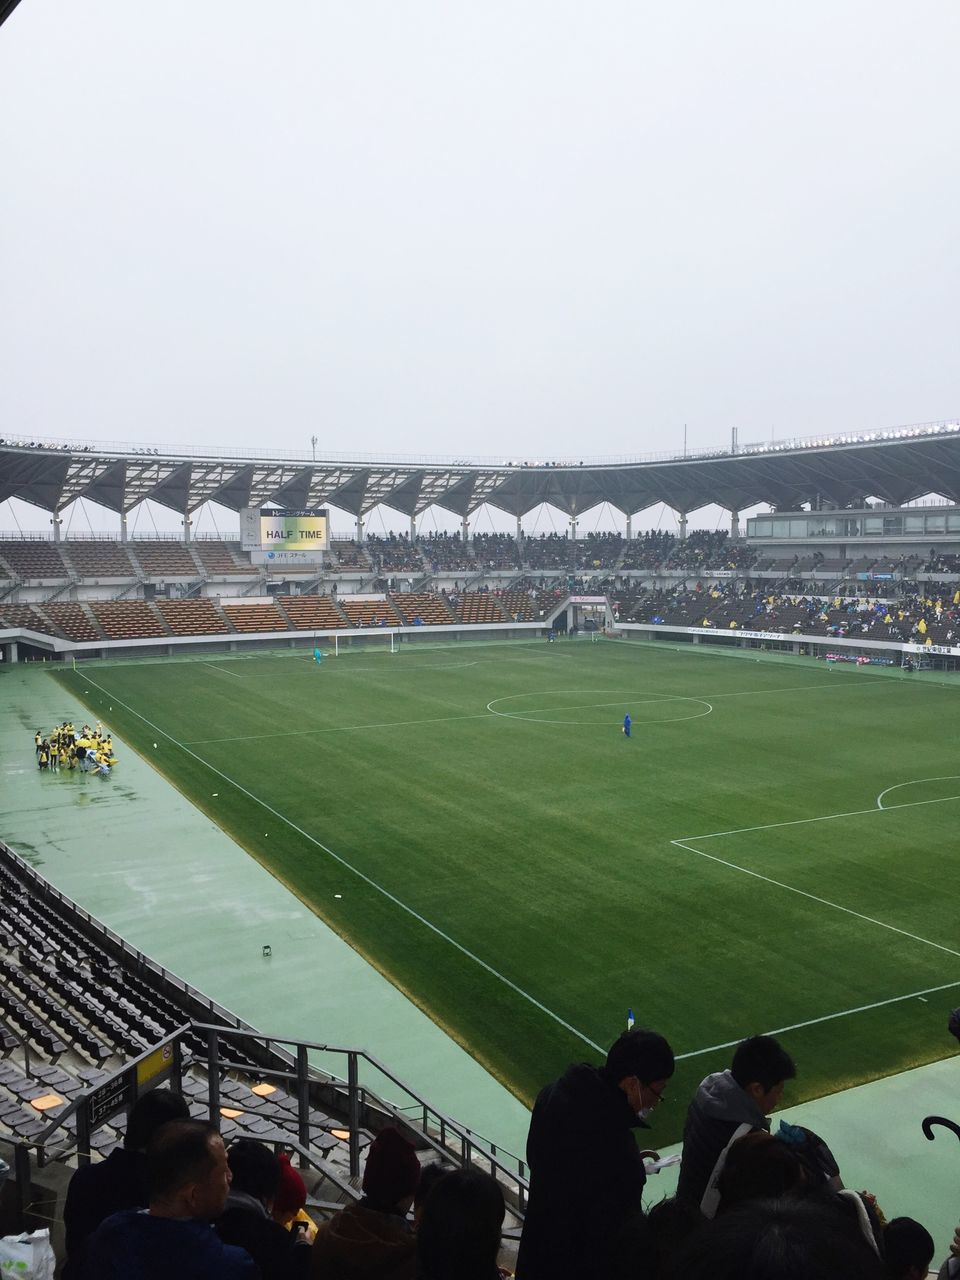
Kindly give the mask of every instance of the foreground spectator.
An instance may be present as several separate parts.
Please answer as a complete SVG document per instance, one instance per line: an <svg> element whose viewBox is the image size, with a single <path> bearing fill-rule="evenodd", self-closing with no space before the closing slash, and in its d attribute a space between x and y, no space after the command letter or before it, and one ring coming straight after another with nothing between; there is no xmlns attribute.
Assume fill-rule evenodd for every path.
<svg viewBox="0 0 960 1280"><path fill-rule="evenodd" d="M420 1166L413 1146L397 1129L387 1128L382 1131L370 1146L362 1181L363 1199L349 1205L318 1227L312 1250L312 1271L319 1280L413 1280L417 1273L416 1240L407 1219L420 1179Z"/></svg>
<svg viewBox="0 0 960 1280"><path fill-rule="evenodd" d="M918 1222L908 1216L890 1220L883 1229L883 1250L889 1280L924 1280L928 1273L935 1251L934 1241L927 1230Z"/></svg>
<svg viewBox="0 0 960 1280"><path fill-rule="evenodd" d="M678 1196L698 1205L708 1217L716 1212L717 1195L714 1183L727 1149L735 1140L754 1130L769 1131L769 1115L780 1101L786 1080L794 1078L795 1068L792 1058L772 1036L754 1036L740 1043L735 1052L731 1068L708 1076L702 1081L689 1108L684 1129L682 1161L678 1187Z"/></svg>
<svg viewBox="0 0 960 1280"><path fill-rule="evenodd" d="M189 1110L182 1097L166 1089L155 1089L139 1098L131 1109L122 1148L115 1149L105 1160L79 1167L69 1182L64 1210L65 1248L68 1262L64 1269L64 1280L72 1280L82 1266L88 1240L102 1221L123 1209L147 1207L146 1148L161 1126L169 1121L189 1118Z"/></svg>
<svg viewBox="0 0 960 1280"><path fill-rule="evenodd" d="M417 1245L421 1280L497 1280L500 1275L497 1264L505 1206L502 1191L495 1179L483 1171L473 1168L463 1168L439 1177L424 1204L417 1235Z"/></svg>
<svg viewBox="0 0 960 1280"><path fill-rule="evenodd" d="M289 1154L281 1152L278 1157L280 1168L280 1181L275 1195L271 1213L272 1220L289 1229L305 1207L307 1196L307 1190L302 1176L292 1165Z"/></svg>
<svg viewBox="0 0 960 1280"><path fill-rule="evenodd" d="M526 1154L530 1170L530 1195L518 1256L518 1280L579 1280L585 1276L603 1273L603 1253L610 1250L620 1230L640 1204L645 1177L642 1155L633 1133L659 1103L674 1068L674 1054L664 1037L639 1028L623 1033L613 1045L602 1068L579 1063L541 1091L533 1109Z"/></svg>
<svg viewBox="0 0 960 1280"><path fill-rule="evenodd" d="M299 1230L292 1232L273 1219L273 1212L282 1177L282 1167L279 1158L264 1144L243 1138L232 1145L227 1154L232 1180L224 1212L215 1223L217 1233L223 1242L244 1248L259 1268L264 1280L293 1280L310 1274L310 1245Z"/></svg>
<svg viewBox="0 0 960 1280"><path fill-rule="evenodd" d="M885 1280L885 1270L876 1251L867 1243L855 1221L830 1206L813 1200L754 1201L704 1224L677 1255L667 1273L668 1280Z"/></svg>
<svg viewBox="0 0 960 1280"><path fill-rule="evenodd" d="M213 1125L195 1120L175 1120L161 1127L147 1149L148 1211L129 1209L110 1216L91 1237L83 1276L96 1280L237 1280L258 1280L260 1273L245 1250L223 1243L210 1224L224 1211L231 1179L223 1140Z"/></svg>

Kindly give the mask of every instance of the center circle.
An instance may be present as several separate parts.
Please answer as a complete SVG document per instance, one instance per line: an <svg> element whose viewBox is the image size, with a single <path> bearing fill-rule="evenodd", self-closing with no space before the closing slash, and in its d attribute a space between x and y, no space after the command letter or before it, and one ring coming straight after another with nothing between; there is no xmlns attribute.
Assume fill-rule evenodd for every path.
<svg viewBox="0 0 960 1280"><path fill-rule="evenodd" d="M704 700L681 695L663 694L643 690L561 689L509 695L491 700L486 707L488 712L506 719L535 723L575 725L581 727L609 727L620 722L628 712L636 729L644 726L699 718L713 712L713 706ZM522 700L533 701L531 706L515 705Z"/></svg>

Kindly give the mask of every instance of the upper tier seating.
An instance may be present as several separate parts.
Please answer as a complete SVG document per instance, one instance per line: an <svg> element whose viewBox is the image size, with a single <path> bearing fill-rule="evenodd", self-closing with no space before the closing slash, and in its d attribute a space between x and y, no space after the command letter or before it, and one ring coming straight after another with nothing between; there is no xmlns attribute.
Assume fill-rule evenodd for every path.
<svg viewBox="0 0 960 1280"><path fill-rule="evenodd" d="M547 535L525 537L522 546L522 556L524 563L535 569L568 569L572 567L574 558L574 545L566 535L552 533Z"/></svg>
<svg viewBox="0 0 960 1280"><path fill-rule="evenodd" d="M45 614L70 641L81 642L96 641L102 638L94 624L81 604L74 602L52 602L42 606Z"/></svg>
<svg viewBox="0 0 960 1280"><path fill-rule="evenodd" d="M226 616L238 632L247 633L266 631L284 631L290 628L275 604L235 604L225 601L222 606Z"/></svg>
<svg viewBox="0 0 960 1280"><path fill-rule="evenodd" d="M25 579L69 579L71 575L55 543L43 540L8 540L0 542L0 554L18 576Z"/></svg>
<svg viewBox="0 0 960 1280"><path fill-rule="evenodd" d="M510 534L488 533L490 534L475 534L471 541L477 569L507 571L517 569L521 564L516 539Z"/></svg>
<svg viewBox="0 0 960 1280"><path fill-rule="evenodd" d="M488 593L474 592L462 592L451 602L456 613L465 624L472 624L509 621L510 618L501 607L497 597Z"/></svg>
<svg viewBox="0 0 960 1280"><path fill-rule="evenodd" d="M241 574L255 574L257 570L247 557L245 561L239 543L200 539L191 544L206 573L211 577Z"/></svg>
<svg viewBox="0 0 960 1280"><path fill-rule="evenodd" d="M463 542L459 534L434 533L418 540L418 545L426 561L434 573L443 572L468 572L476 568L471 544Z"/></svg>
<svg viewBox="0 0 960 1280"><path fill-rule="evenodd" d="M404 537L391 534L386 537L367 536L365 545L377 571L389 573L424 573L424 562L416 547Z"/></svg>
<svg viewBox="0 0 960 1280"><path fill-rule="evenodd" d="M330 597L321 595L302 595L298 596L279 596L278 602L297 630L320 630L346 627L346 623Z"/></svg>
<svg viewBox="0 0 960 1280"><path fill-rule="evenodd" d="M408 625L416 625L415 619L419 617L420 621L423 625L449 625L459 621L442 596L425 593L392 593L391 598L403 621Z"/></svg>
<svg viewBox="0 0 960 1280"><path fill-rule="evenodd" d="M198 578L198 570L185 543L171 540L141 540L133 543L132 547L145 575L154 577L189 578Z"/></svg>
<svg viewBox="0 0 960 1280"><path fill-rule="evenodd" d="M623 537L616 533L597 533L574 543L576 565L578 569L614 569L619 561L624 543Z"/></svg>
<svg viewBox="0 0 960 1280"><path fill-rule="evenodd" d="M339 602L351 625L358 627L367 627L383 625L392 626L401 625L402 619L389 599L377 601L351 599L350 597L340 597Z"/></svg>
<svg viewBox="0 0 960 1280"><path fill-rule="evenodd" d="M92 602L90 607L104 633L108 639L122 639L162 637L168 634L153 605L144 601L131 600L127 601Z"/></svg>
<svg viewBox="0 0 960 1280"><path fill-rule="evenodd" d="M65 542L63 546L66 554L81 578L98 578L111 577L132 578L137 577L138 573L123 543L103 539L86 541L78 540Z"/></svg>
<svg viewBox="0 0 960 1280"><path fill-rule="evenodd" d="M342 571L348 572L355 571L367 572L372 568L370 557L365 548L353 540L331 540L330 547L336 558L337 567Z"/></svg>
<svg viewBox="0 0 960 1280"><path fill-rule="evenodd" d="M204 598L177 600L156 600L157 607L168 627L174 635L199 635L225 633L230 630L212 602Z"/></svg>

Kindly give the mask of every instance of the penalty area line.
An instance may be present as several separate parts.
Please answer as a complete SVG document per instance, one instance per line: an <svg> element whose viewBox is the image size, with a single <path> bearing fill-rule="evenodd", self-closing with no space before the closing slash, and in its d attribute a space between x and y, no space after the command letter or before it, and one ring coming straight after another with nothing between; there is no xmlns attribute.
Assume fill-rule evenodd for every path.
<svg viewBox="0 0 960 1280"><path fill-rule="evenodd" d="M106 689L88 676L83 676L87 681L165 738L303 837L392 903L565 1029L599 1053L605 1054L605 1050L488 963L457 941L399 898L263 800L207 761L128 704L110 694Z"/></svg>
<svg viewBox="0 0 960 1280"><path fill-rule="evenodd" d="M788 1026L773 1029L763 1034L775 1036L883 1007L955 988L960 986L960 980L897 996L799 1022ZM676 1055L677 1060L685 1060L735 1046L741 1042L742 1038Z"/></svg>

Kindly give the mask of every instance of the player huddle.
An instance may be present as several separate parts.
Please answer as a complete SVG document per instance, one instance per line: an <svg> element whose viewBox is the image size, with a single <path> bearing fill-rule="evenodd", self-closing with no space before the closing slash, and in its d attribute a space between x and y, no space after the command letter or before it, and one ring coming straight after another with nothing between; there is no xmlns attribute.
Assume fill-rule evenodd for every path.
<svg viewBox="0 0 960 1280"><path fill-rule="evenodd" d="M85 723L78 734L72 722L64 721L46 735L39 728L35 735L35 746L38 768L42 771L72 771L78 769L82 772L94 772L106 777L117 763L110 734L104 732L102 725L98 722L93 729Z"/></svg>

